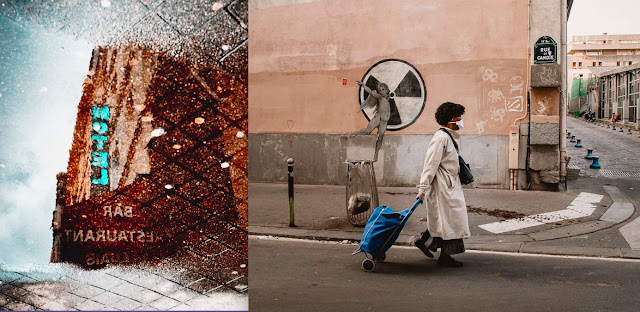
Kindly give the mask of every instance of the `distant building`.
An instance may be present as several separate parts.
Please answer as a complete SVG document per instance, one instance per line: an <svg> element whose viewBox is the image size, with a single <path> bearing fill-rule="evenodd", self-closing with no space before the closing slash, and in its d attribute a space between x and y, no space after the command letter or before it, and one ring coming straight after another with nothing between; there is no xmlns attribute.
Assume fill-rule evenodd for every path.
<svg viewBox="0 0 640 312"><path fill-rule="evenodd" d="M640 34L611 35L606 34L598 35L573 36L569 44L568 54L567 58L568 64L567 84L570 90L577 90L571 87L576 79L590 79L598 76L594 73L601 73L600 69L590 70L591 68L602 67L607 71L619 67L632 65L640 63ZM583 111L587 110L589 102L586 97L586 92L581 92L579 95L572 91L569 104L569 111L574 111L578 110ZM583 80L584 85L580 89L585 90L588 82Z"/></svg>
<svg viewBox="0 0 640 312"><path fill-rule="evenodd" d="M607 119L611 118L614 113L621 116L621 123L629 126L638 129L638 110L640 94L640 64L636 64L601 72L595 70L593 74L597 77L595 85L589 89L589 99L592 104L591 110L596 112L598 118Z"/></svg>

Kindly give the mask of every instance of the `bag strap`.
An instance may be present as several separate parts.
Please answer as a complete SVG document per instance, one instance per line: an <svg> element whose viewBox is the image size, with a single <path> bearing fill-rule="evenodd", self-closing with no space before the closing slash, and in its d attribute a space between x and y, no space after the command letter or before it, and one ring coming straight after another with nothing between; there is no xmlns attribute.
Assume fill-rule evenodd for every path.
<svg viewBox="0 0 640 312"><path fill-rule="evenodd" d="M440 128L440 130L441 130L448 134L452 141L457 152L459 152L459 150L457 145L455 141L452 136L452 134L444 128Z"/></svg>

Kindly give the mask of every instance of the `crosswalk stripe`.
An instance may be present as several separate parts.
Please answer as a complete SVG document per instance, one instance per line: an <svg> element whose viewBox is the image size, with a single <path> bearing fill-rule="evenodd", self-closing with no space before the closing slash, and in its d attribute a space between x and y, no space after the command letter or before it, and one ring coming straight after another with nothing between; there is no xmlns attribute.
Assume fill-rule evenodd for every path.
<svg viewBox="0 0 640 312"><path fill-rule="evenodd" d="M639 217L619 229L620 232L630 246L632 250L640 250L640 217Z"/></svg>
<svg viewBox="0 0 640 312"><path fill-rule="evenodd" d="M603 195L584 192L581 192L571 203L566 209L545 213L527 216L527 217L512 219L480 225L479 227L495 234L513 231L540 225L548 223L552 223L566 220L586 217L592 214L596 208L595 204L601 201L604 196Z"/></svg>

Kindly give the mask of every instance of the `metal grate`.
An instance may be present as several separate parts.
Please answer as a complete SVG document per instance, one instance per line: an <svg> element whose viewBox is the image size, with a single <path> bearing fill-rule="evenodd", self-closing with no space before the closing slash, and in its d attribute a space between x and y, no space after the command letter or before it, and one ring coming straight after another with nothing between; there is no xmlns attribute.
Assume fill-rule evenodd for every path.
<svg viewBox="0 0 640 312"><path fill-rule="evenodd" d="M603 176L625 177L634 178L640 178L640 172L631 172L612 170L608 170L604 169L600 171Z"/></svg>

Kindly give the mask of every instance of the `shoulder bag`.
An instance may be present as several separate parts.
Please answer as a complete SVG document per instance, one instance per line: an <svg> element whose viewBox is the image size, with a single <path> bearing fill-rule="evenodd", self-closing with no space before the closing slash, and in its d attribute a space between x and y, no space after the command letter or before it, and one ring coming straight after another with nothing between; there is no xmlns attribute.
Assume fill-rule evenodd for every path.
<svg viewBox="0 0 640 312"><path fill-rule="evenodd" d="M460 180L462 184L469 184L475 181L474 180L474 179L469 166L463 159L459 154L459 150L457 145L450 132L443 128L439 129L441 130L448 134L452 141L457 152L458 152L459 164L460 168L459 173Z"/></svg>

